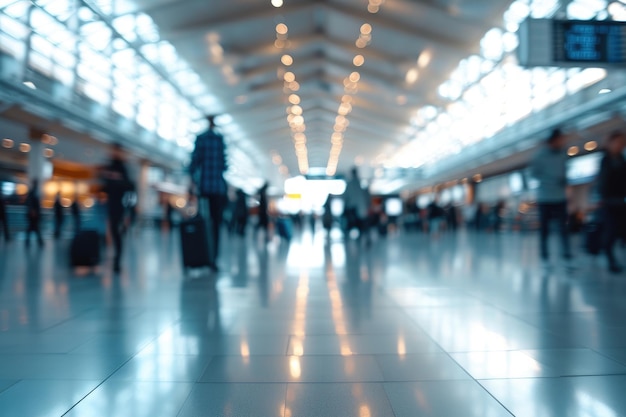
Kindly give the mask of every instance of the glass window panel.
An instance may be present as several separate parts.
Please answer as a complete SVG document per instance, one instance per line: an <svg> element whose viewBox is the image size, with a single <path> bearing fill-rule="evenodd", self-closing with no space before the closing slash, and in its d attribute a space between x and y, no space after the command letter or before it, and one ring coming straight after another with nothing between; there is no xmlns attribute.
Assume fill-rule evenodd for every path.
<svg viewBox="0 0 626 417"><path fill-rule="evenodd" d="M70 52L64 50L59 48L54 48L53 54L53 58L56 63L61 65L67 68L73 68L76 64L76 59L75 55Z"/></svg>
<svg viewBox="0 0 626 417"><path fill-rule="evenodd" d="M97 86L92 83L88 83L82 87L85 95L95 101L101 104L108 104L110 98L108 92L104 89Z"/></svg>
<svg viewBox="0 0 626 417"><path fill-rule="evenodd" d="M136 29L135 19L135 15L126 15L117 18L113 20L113 26L124 38L130 42L136 41L137 37L135 29Z"/></svg>
<svg viewBox="0 0 626 417"><path fill-rule="evenodd" d="M134 104L121 100L114 99L112 106L112 109L117 113L125 117L130 119L135 116Z"/></svg>
<svg viewBox="0 0 626 417"><path fill-rule="evenodd" d="M63 21L67 20L74 12L75 4L75 0L51 0L43 1L41 0L36 3L41 7L42 7L49 13L54 16Z"/></svg>
<svg viewBox="0 0 626 417"><path fill-rule="evenodd" d="M39 35L34 34L31 38L31 48L35 51L44 56L51 56L52 54L53 45L46 39Z"/></svg>
<svg viewBox="0 0 626 417"><path fill-rule="evenodd" d="M8 16L18 19L22 19L26 16L28 11L31 6L31 2L28 0L19 0L5 7L3 11Z"/></svg>
<svg viewBox="0 0 626 417"><path fill-rule="evenodd" d="M27 25L17 20L5 15L0 14L0 31L1 31L13 37L14 39L21 40L25 39L30 31Z"/></svg>
<svg viewBox="0 0 626 417"><path fill-rule="evenodd" d="M29 67L47 76L51 76L52 74L53 63L51 59L37 52L32 51L29 56Z"/></svg>
<svg viewBox="0 0 626 417"><path fill-rule="evenodd" d="M138 34L141 38L147 42L158 42L159 38L158 29L151 18L147 14L141 13L136 16L136 29Z"/></svg>
<svg viewBox="0 0 626 417"><path fill-rule="evenodd" d="M0 50L5 53L18 59L23 59L25 55L26 50L26 46L24 42L16 40L14 38L4 34L0 33Z"/></svg>
<svg viewBox="0 0 626 417"><path fill-rule="evenodd" d="M63 84L67 86L72 85L74 78L74 73L72 69L63 66L55 65L53 71L53 77L57 80Z"/></svg>
<svg viewBox="0 0 626 417"><path fill-rule="evenodd" d="M141 113L137 115L137 123L141 126L145 128L147 130L152 132L155 131L156 125L155 119L154 115Z"/></svg>

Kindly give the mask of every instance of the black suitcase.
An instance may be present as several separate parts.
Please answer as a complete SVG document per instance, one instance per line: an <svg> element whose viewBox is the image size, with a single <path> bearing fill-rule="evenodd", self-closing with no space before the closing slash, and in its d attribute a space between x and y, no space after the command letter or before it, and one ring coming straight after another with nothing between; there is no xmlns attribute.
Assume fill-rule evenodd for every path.
<svg viewBox="0 0 626 417"><path fill-rule="evenodd" d="M93 230L84 230L78 232L74 237L71 243L70 252L70 265L76 267L80 266L91 267L98 265L100 261L100 237L97 231Z"/></svg>
<svg viewBox="0 0 626 417"><path fill-rule="evenodd" d="M208 243L208 239L205 222L199 215L194 218L182 221L180 226L182 254L183 268L195 268L211 266L211 262Z"/></svg>

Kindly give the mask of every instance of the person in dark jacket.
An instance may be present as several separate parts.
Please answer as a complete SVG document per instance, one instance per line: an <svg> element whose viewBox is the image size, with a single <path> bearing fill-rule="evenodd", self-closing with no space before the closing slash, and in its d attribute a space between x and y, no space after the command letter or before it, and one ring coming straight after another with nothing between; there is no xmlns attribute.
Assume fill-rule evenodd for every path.
<svg viewBox="0 0 626 417"><path fill-rule="evenodd" d="M124 160L124 152L122 146L118 144L114 144L112 150L111 158L108 164L102 168L100 173L104 184L104 190L108 197L107 209L109 229L114 248L114 256L113 269L115 273L121 271L121 258L123 246L123 229L125 208L123 202L124 195L135 188L130 178Z"/></svg>
<svg viewBox="0 0 626 417"><path fill-rule="evenodd" d="M598 189L600 197L601 211L603 213L604 247L609 263L609 270L614 273L620 273L623 269L616 259L614 252L614 246L617 239L624 236L626 229L626 160L623 154L626 144L626 136L623 132L617 131L611 134L608 139L604 156L602 160L598 180Z"/></svg>
<svg viewBox="0 0 626 417"><path fill-rule="evenodd" d="M240 236L245 236L245 230L247 225L248 217L248 209L246 201L247 197L244 191L238 188L236 192L236 197L235 206L233 212L234 229L236 233Z"/></svg>
<svg viewBox="0 0 626 417"><path fill-rule="evenodd" d="M0 225L2 228L4 234L5 240L7 242L11 240L8 227L8 215L6 209L6 203L1 194L0 196Z"/></svg>
<svg viewBox="0 0 626 417"><path fill-rule="evenodd" d="M227 186L223 174L227 169L226 152L223 135L216 131L215 116L210 114L207 118L209 125L208 130L197 136L189 170L198 196L199 210L207 224L207 229L210 233L209 257L211 270L217 271L217 259L219 252L220 231L227 199Z"/></svg>
<svg viewBox="0 0 626 417"><path fill-rule="evenodd" d="M265 239L269 241L269 205L267 193L269 183L265 182L258 192L259 199L258 214L258 220L256 230L263 229L265 234Z"/></svg>
<svg viewBox="0 0 626 417"><path fill-rule="evenodd" d="M73 202L70 207L71 212L74 224L74 233L77 233L76 234L80 231L81 227L81 215L78 195L76 195Z"/></svg>
<svg viewBox="0 0 626 417"><path fill-rule="evenodd" d="M26 199L26 212L28 223L25 244L28 248L30 244L30 237L31 233L35 233L39 246L43 247L43 241L40 229L41 215L41 205L40 201L38 180L34 179Z"/></svg>
<svg viewBox="0 0 626 417"><path fill-rule="evenodd" d="M540 147L533 157L531 164L532 175L539 181L539 187L537 191L537 201L539 210L540 230L540 254L543 266L547 268L551 268L548 242L550 221L557 220L559 227L562 253L562 257L568 267L574 267L567 221L568 215L566 189L566 165L568 158L565 148L567 137L561 130L555 129L548 138L544 146Z"/></svg>
<svg viewBox="0 0 626 417"><path fill-rule="evenodd" d="M53 207L54 217L54 238L56 239L60 238L62 226L64 221L64 209L61 202L61 194L57 193L54 203Z"/></svg>

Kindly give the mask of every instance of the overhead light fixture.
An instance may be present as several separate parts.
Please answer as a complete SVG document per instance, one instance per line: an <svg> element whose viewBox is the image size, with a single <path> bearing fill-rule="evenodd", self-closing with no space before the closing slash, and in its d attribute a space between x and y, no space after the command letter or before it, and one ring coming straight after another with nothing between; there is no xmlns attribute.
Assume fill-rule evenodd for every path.
<svg viewBox="0 0 626 417"><path fill-rule="evenodd" d="M585 142L584 149L589 152L596 150L594 149L597 149L598 145L596 141L590 141L586 143Z"/></svg>
<svg viewBox="0 0 626 417"><path fill-rule="evenodd" d="M276 33L280 35L285 35L288 33L288 29L287 25L283 23L279 23L276 27Z"/></svg>
<svg viewBox="0 0 626 417"><path fill-rule="evenodd" d="M2 142L2 147L9 149L13 147L14 146L14 142L13 140L8 138L4 138Z"/></svg>
<svg viewBox="0 0 626 417"><path fill-rule="evenodd" d="M411 85L416 83L419 77L419 73L417 69L416 68L412 68L407 72L406 76L406 80L407 84Z"/></svg>
<svg viewBox="0 0 626 417"><path fill-rule="evenodd" d="M607 94L612 92L612 90L608 88L604 88L600 90L599 89L598 94Z"/></svg>
<svg viewBox="0 0 626 417"><path fill-rule="evenodd" d="M54 155L54 150L49 148L46 148L44 151L44 156L47 158L52 158Z"/></svg>
<svg viewBox="0 0 626 417"><path fill-rule="evenodd" d="M283 6L283 0L271 0L271 3L273 7L279 8Z"/></svg>
<svg viewBox="0 0 626 417"><path fill-rule="evenodd" d="M361 26L360 31L361 34L366 35L371 34L372 30L372 28L370 24L366 23Z"/></svg>
<svg viewBox="0 0 626 417"><path fill-rule="evenodd" d="M291 66L293 63L293 58L289 55L286 54L281 57L281 62L286 66Z"/></svg>
<svg viewBox="0 0 626 417"><path fill-rule="evenodd" d="M572 146L568 149L567 154L571 157L576 155L579 153L579 149L578 146Z"/></svg>
<svg viewBox="0 0 626 417"><path fill-rule="evenodd" d="M419 68L424 68L429 65L432 59L432 51L429 49L425 49L419 56L417 62L417 64Z"/></svg>
<svg viewBox="0 0 626 417"><path fill-rule="evenodd" d="M24 80L23 85L31 89L36 90L37 88L33 82L29 81L25 81Z"/></svg>
<svg viewBox="0 0 626 417"><path fill-rule="evenodd" d="M19 150L24 153L28 153L31 149L31 145L26 143L21 143L19 146Z"/></svg>
<svg viewBox="0 0 626 417"><path fill-rule="evenodd" d="M291 94L288 99L288 100L291 104L296 105L300 104L301 100L299 96L296 94Z"/></svg>
<svg viewBox="0 0 626 417"><path fill-rule="evenodd" d="M363 56L363 55L358 54L360 55L356 55L353 60L353 64L358 67L362 66L363 65L365 60Z"/></svg>

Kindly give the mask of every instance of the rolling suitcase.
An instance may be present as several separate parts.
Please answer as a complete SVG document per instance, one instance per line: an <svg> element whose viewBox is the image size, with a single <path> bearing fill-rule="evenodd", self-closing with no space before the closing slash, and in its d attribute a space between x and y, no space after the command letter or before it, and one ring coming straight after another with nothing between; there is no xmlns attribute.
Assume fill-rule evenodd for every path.
<svg viewBox="0 0 626 417"><path fill-rule="evenodd" d="M97 231L93 230L82 230L75 235L71 243L70 250L70 265L76 267L93 267L99 264L100 260L100 237Z"/></svg>
<svg viewBox="0 0 626 417"><path fill-rule="evenodd" d="M183 266L185 269L190 268L209 267L211 264L206 226L205 222L201 216L197 216L183 221L180 224L181 242Z"/></svg>

